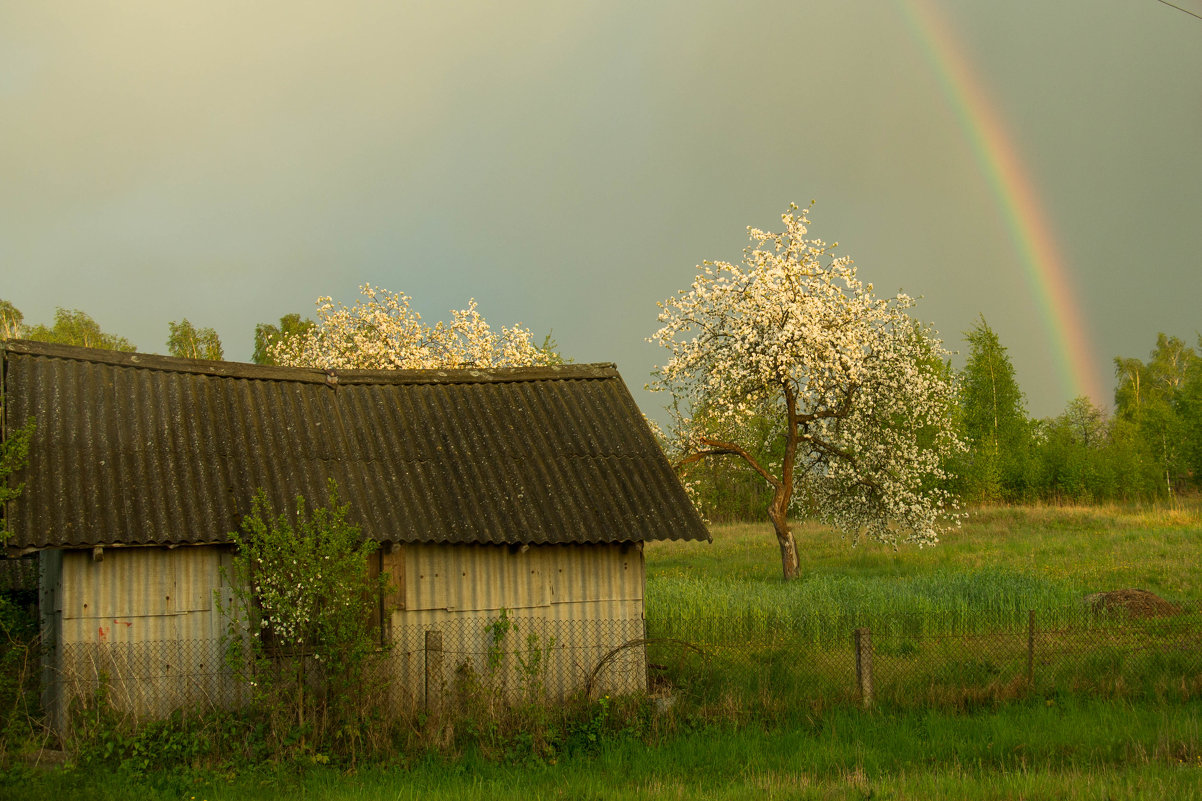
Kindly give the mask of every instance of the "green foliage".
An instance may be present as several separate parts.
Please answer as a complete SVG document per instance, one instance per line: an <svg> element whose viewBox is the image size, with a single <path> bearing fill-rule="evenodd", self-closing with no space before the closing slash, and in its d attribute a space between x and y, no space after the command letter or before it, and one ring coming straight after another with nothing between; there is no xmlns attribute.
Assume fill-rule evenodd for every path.
<svg viewBox="0 0 1202 801"><path fill-rule="evenodd" d="M1195 487L1202 484L1202 358L1195 358L1190 362L1185 371L1182 384L1176 398L1176 407L1181 419L1181 427L1183 435L1181 442L1181 457ZM1196 353L1202 354L1202 335L1198 336Z"/></svg>
<svg viewBox="0 0 1202 801"><path fill-rule="evenodd" d="M37 801L135 798L146 801L256 801L279 798L360 801L366 799L486 801L524 801L532 799L728 801L806 799L1062 799L1066 801L1112 801L1116 799L1196 799L1202 796L1202 765L1196 710L1180 705L1102 701L1061 701L1049 706L1039 699L970 715L919 711L882 715L847 709L800 715L776 725L698 724L640 737L606 737L601 748L564 754L555 764L518 765L482 759L474 752L455 760L412 758L350 772L338 766L312 766L302 771L262 767L228 775L220 771L176 781L164 776L133 777L103 770L11 771L0 777L0 797Z"/></svg>
<svg viewBox="0 0 1202 801"><path fill-rule="evenodd" d="M335 482L329 481L326 505L312 510L299 495L293 515L275 512L262 490L256 494L252 512L244 518L241 529L230 534L236 550L231 573L232 608L224 610L232 623L227 641L230 662L252 689L253 701L269 713L271 739L278 754L338 748L354 752L370 715L370 688L366 680L370 659L380 645L372 614L388 577L371 578L367 558L376 548L349 519L349 505L340 504Z"/></svg>
<svg viewBox="0 0 1202 801"><path fill-rule="evenodd" d="M40 641L37 618L32 602L24 604L6 593L0 595L0 757L28 742L39 727L40 705L38 696L40 661Z"/></svg>
<svg viewBox="0 0 1202 801"><path fill-rule="evenodd" d="M1199 400L1202 396L1202 359L1180 339L1160 333L1148 363L1132 358L1115 358L1118 382L1115 398L1118 416L1133 424L1143 448L1139 456L1156 464L1165 494L1172 496L1190 485L1197 486L1202 477L1198 472L1199 447L1196 436L1202 429Z"/></svg>
<svg viewBox="0 0 1202 801"><path fill-rule="evenodd" d="M170 355L183 358L221 361L224 357L220 338L214 329L210 327L198 329L185 318L181 322L169 321L169 336L167 343Z"/></svg>
<svg viewBox="0 0 1202 801"><path fill-rule="evenodd" d="M705 518L720 523L766 519L773 495L771 486L757 473L749 470L744 460L732 456L699 460L681 468L681 478L688 484L691 496ZM755 414L746 419L738 436L749 444L751 456L761 465L779 465L784 457L785 439L779 417L767 414ZM693 416L715 431L719 438L735 439L736 433L721 429L710 420L703 405Z"/></svg>
<svg viewBox="0 0 1202 801"><path fill-rule="evenodd" d="M311 320L307 318L302 319L300 315L295 313L290 313L281 317L278 325L267 323L261 323L256 326L254 337L254 350L252 358L253 363L261 365L275 365L277 362L271 354L272 347L283 340L305 335L317 325Z"/></svg>
<svg viewBox="0 0 1202 801"><path fill-rule="evenodd" d="M68 310L60 307L56 309L54 324L50 327L41 324L26 328L24 332L25 338L44 342L129 352L136 351L136 347L125 338L103 332L95 321L81 310Z"/></svg>
<svg viewBox="0 0 1202 801"><path fill-rule="evenodd" d="M1028 457L1030 446L1030 428L1025 409L1025 398L1019 387L1006 349L982 316L973 328L965 334L969 347L969 357L960 377L960 423L963 436L969 448L955 468L961 480L965 497L974 502L996 502L1021 500L1028 496Z"/></svg>
<svg viewBox="0 0 1202 801"><path fill-rule="evenodd" d="M572 360L563 356L560 351L560 346L557 340L553 338L552 333L549 332L545 337L541 345L537 346L536 350L540 352L541 357L538 363L550 366L561 365L571 363Z"/></svg>
<svg viewBox="0 0 1202 801"><path fill-rule="evenodd" d="M0 447L0 509L6 509L8 502L18 497L24 489L24 482L13 481L13 477L28 464L29 451L35 428L35 421L31 416L20 428L8 430L6 420L5 438ZM0 547L6 543L10 535L7 517L0 521ZM0 395L0 419L3 419L4 410L3 397Z"/></svg>
<svg viewBox="0 0 1202 801"><path fill-rule="evenodd" d="M453 686L455 702L450 707L451 720L423 721L424 726L443 726L428 732L438 738L445 730L459 730L461 743L474 745L493 757L520 764L553 762L563 745L565 728L579 717L576 703L555 710L548 702L545 691L545 676L550 653L555 645L554 637L544 642L536 631L528 630L523 622L511 617L507 609L502 607L498 617L485 625L486 648L483 673L477 672L467 661L457 665ZM511 678L518 679L515 687Z"/></svg>
<svg viewBox="0 0 1202 801"><path fill-rule="evenodd" d="M12 339L21 338L22 330L23 314L9 301L0 299L0 339Z"/></svg>

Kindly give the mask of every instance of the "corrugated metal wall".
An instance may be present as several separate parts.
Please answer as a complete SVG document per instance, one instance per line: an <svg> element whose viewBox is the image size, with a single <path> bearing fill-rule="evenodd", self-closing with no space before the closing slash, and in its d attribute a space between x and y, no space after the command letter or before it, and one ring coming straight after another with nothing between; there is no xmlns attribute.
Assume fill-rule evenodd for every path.
<svg viewBox="0 0 1202 801"><path fill-rule="evenodd" d="M580 691L607 654L625 643L643 638L644 561L638 545L578 545L515 546L407 545L383 555L381 568L390 574L394 590L387 595L390 686L380 692L397 703L420 705L427 699L425 635L430 630L441 632L443 673L435 689L453 700L455 691L485 693L504 700L531 697L561 699ZM48 552L43 556L43 628L51 639L46 687L59 688L46 696L47 708L60 731L71 700L95 688L103 675L113 702L124 711L147 717L164 715L176 708L228 703L242 697L222 659L225 624L214 590L222 591L225 608L231 603L222 570L228 576L231 554L227 546L107 548L98 562L90 550ZM645 690L646 666L642 647L632 647L610 658L594 682L596 692L616 693Z"/></svg>
<svg viewBox="0 0 1202 801"><path fill-rule="evenodd" d="M525 692L537 684L538 693L558 700L581 690L600 661L617 646L644 637L643 607L644 563L641 548L631 545L578 545L516 547L492 546L404 545L404 576L392 576L402 584L404 605L393 611L391 638L397 650L396 665L408 687L424 687L425 631L441 631L445 682L451 692L465 677L488 681L506 695ZM596 690L610 694L646 689L645 654L640 646L625 650L597 676ZM508 624L497 625L503 611Z"/></svg>
<svg viewBox="0 0 1202 801"><path fill-rule="evenodd" d="M48 650L47 677L54 688L44 700L55 726L62 731L72 699L85 697L103 680L110 699L119 710L141 717L162 716L177 708L204 708L240 695L225 664L222 637L226 630L214 591L224 590L223 605L231 602L221 569L229 570L230 552L225 546L175 548L108 548L97 561L90 550L64 551L44 562L43 611L52 645Z"/></svg>
<svg viewBox="0 0 1202 801"><path fill-rule="evenodd" d="M214 546L201 547L104 549L102 560L94 560L90 551L66 551L62 560L62 589L58 599L61 616L61 643L89 642L110 644L173 641L219 640L224 632L213 591L222 587L221 567L229 570L229 550ZM229 604L228 591L223 601Z"/></svg>

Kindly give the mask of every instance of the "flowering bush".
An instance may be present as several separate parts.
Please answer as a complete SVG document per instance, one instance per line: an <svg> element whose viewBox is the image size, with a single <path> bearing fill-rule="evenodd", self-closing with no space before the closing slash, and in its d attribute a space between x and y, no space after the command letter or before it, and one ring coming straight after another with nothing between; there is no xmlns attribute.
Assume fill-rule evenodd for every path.
<svg viewBox="0 0 1202 801"><path fill-rule="evenodd" d="M545 365L561 361L551 347L534 345L531 332L519 324L496 333L478 311L475 300L470 300L467 309L451 311L451 323L438 322L433 326L426 325L410 305L411 299L403 293L394 293L365 284L360 288L363 298L349 308L324 297L317 300L317 323L312 327L294 336L284 337L269 346L270 355L279 365L316 367L326 369L422 369Z"/></svg>
<svg viewBox="0 0 1202 801"><path fill-rule="evenodd" d="M236 548L231 579L233 602L230 647L232 659L258 694L285 712L272 722L281 735L293 729L312 736L311 743L319 740L329 731L345 730L359 712L356 703L363 690L362 675L367 659L380 644L372 617L387 577L371 578L368 561L377 544L362 538L360 529L348 520L349 505L340 505L335 481L329 481L327 506L310 510L303 497L298 497L294 514L276 514L262 490L255 495L252 511L230 537Z"/></svg>
<svg viewBox="0 0 1202 801"><path fill-rule="evenodd" d="M835 246L807 237L807 213L792 205L782 217L783 234L748 228L753 246L746 248L742 265L706 261L690 289L660 304L660 329L648 340L665 346L672 356L658 371L653 388L673 393L671 440L684 468L708 456L738 456L774 492L769 511L780 544L785 578L797 576L799 561L787 516L804 505L854 538L863 533L890 543L902 538L921 544L936 542L941 520L955 517L955 501L944 488L941 464L962 447L953 430L952 411L955 394L943 348L934 335L907 315L914 302L907 294L877 298L871 285L860 282L851 259L831 255Z"/></svg>

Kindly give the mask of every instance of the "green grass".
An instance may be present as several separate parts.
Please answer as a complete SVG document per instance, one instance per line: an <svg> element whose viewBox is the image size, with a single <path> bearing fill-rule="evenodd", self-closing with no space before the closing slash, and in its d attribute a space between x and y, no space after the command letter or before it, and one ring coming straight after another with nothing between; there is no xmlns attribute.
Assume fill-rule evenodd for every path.
<svg viewBox="0 0 1202 801"><path fill-rule="evenodd" d="M1197 705L1128 705L1084 699L1051 705L1042 702L1012 706L973 716L951 716L929 711L887 716L842 709L818 718L804 717L783 728L719 725L665 732L652 742L627 736L611 740L599 755L569 757L552 766L516 767L467 755L455 761L427 758L351 772L331 768L255 770L231 776L187 772L138 777L54 771L31 781L29 774L10 774L0 786L0 798L54 801L64 798L229 801L269 798L301 798L317 800L418 799L635 799L958 798L1202 798L1202 739Z"/></svg>
<svg viewBox="0 0 1202 801"><path fill-rule="evenodd" d="M1202 609L1197 602L1202 585L1194 565L1202 564L1202 521L1197 510L1033 507L978 510L936 548L891 548L867 541L853 547L829 529L803 522L795 527L803 566L800 580L785 583L779 577L779 552L769 524L717 525L713 544L659 542L646 547L648 635L699 645L701 654L666 642L648 652L663 685L702 717L781 720L802 712L855 704L859 700L852 632L865 627L873 634L876 703L897 708L939 707L955 713L1064 693L1131 699L1193 699L1202 694ZM1188 613L1171 618L1134 621L1121 614L1097 616L1083 600L1088 593L1134 586L1146 588L1185 606ZM1028 680L1028 623L1035 610L1036 634Z"/></svg>
<svg viewBox="0 0 1202 801"><path fill-rule="evenodd" d="M1047 627L1083 624L1091 618L1082 598L1089 593L1139 586L1173 601L1197 602L1202 596L1202 522L1199 510L1127 510L1119 508L1030 507L979 509L935 547L895 549L865 540L853 546L832 530L810 523L796 524L803 577L791 583L781 582L779 552L769 523L714 526L712 544L664 542L647 545L647 617L660 634L709 640L720 634L737 638L775 630L803 640L840 636L861 625L884 631L894 628L932 633L1024 628L1029 610L1036 609Z"/></svg>

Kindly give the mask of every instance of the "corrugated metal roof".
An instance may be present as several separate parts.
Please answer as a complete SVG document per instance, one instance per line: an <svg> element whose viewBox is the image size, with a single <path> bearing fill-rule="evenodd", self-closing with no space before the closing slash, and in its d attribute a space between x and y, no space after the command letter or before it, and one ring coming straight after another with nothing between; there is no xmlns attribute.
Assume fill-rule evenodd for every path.
<svg viewBox="0 0 1202 801"><path fill-rule="evenodd" d="M237 526L261 487L278 510L292 508L298 494L323 503L327 478L334 478L366 536L385 541L457 543L623 542L668 539L708 540L708 535L613 364L474 370L331 372L120 353L12 340L4 345L5 426L13 427L33 415L37 423L23 495L5 510L14 533L11 548L220 542Z"/></svg>

